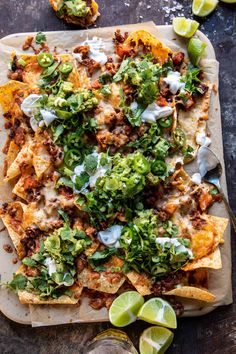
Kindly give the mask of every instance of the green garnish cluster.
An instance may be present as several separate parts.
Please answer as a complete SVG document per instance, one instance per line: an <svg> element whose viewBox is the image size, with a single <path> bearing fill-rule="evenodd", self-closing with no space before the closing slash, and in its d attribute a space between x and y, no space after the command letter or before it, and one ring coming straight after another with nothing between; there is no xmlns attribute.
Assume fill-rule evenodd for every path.
<svg viewBox="0 0 236 354"><path fill-rule="evenodd" d="M136 217L123 228L122 235L120 241L121 246L125 253L125 264L124 268L126 272L133 269L138 272L144 272L154 277L160 277L170 272L178 270L193 257L189 248L190 242L188 239L179 237L178 227L170 221L163 222L159 222L157 216L153 214L153 210L147 210L139 213L137 217ZM158 237L160 228L162 230L160 239L164 240L165 237L167 242L160 243ZM177 241L176 244L173 240Z"/></svg>
<svg viewBox="0 0 236 354"><path fill-rule="evenodd" d="M75 282L75 276L76 272L75 261L76 257L84 251L91 243L91 241L84 232L78 229L70 229L69 220L63 211L61 212L66 220L63 226L52 233L41 239L39 251L30 257L26 257L21 262L35 272L35 275L29 276L21 274L15 274L13 279L7 286L16 291L21 290L25 290L40 296L40 298L57 298L62 295L73 295L69 289ZM50 266L47 265L47 261L53 263L54 271L51 275Z"/></svg>
<svg viewBox="0 0 236 354"><path fill-rule="evenodd" d="M87 6L86 1L82 0L63 0L60 4L58 8L57 15L60 17L65 14L72 16L81 17L85 17L89 14L91 13L90 7Z"/></svg>

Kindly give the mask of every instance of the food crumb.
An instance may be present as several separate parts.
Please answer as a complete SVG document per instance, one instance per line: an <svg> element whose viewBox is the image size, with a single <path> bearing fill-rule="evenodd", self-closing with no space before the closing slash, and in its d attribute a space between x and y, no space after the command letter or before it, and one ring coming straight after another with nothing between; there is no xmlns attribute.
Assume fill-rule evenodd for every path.
<svg viewBox="0 0 236 354"><path fill-rule="evenodd" d="M12 263L15 264L19 261L18 260L15 256L12 260Z"/></svg>
<svg viewBox="0 0 236 354"><path fill-rule="evenodd" d="M13 253L13 249L12 246L8 244L5 244L4 243L3 248L7 253Z"/></svg>

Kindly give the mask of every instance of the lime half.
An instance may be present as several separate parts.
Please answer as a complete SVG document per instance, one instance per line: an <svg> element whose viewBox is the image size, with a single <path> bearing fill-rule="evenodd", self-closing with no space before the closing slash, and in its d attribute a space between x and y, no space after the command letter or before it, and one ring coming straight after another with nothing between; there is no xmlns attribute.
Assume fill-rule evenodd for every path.
<svg viewBox="0 0 236 354"><path fill-rule="evenodd" d="M206 47L206 43L205 43L199 39L194 37L192 38L191 38L188 44L188 48L187 49L190 60L194 66L198 65L199 61L202 56L204 52Z"/></svg>
<svg viewBox="0 0 236 354"><path fill-rule="evenodd" d="M175 33L183 37L187 38L191 38L199 27L199 23L196 21L189 19L184 18L186 17L177 17L173 19L173 28Z"/></svg>
<svg viewBox="0 0 236 354"><path fill-rule="evenodd" d="M138 319L144 320L145 321L149 323L155 324L170 328L176 328L177 326L176 315L173 309L169 303L160 298L152 298L146 302L145 303L140 309L138 313Z"/></svg>
<svg viewBox="0 0 236 354"><path fill-rule="evenodd" d="M219 1L217 0L193 0L192 6L192 10L193 14L200 17L204 17L210 14L216 7Z"/></svg>
<svg viewBox="0 0 236 354"><path fill-rule="evenodd" d="M139 348L140 354L164 354L168 348L171 344L174 336L172 332L166 328L156 327L158 326L152 326L154 327L147 328L142 334L139 341Z"/></svg>
<svg viewBox="0 0 236 354"><path fill-rule="evenodd" d="M122 294L115 299L112 304L109 310L109 318L111 323L115 326L119 327L123 327L128 325L136 320L138 312L140 308L143 304L144 303L144 299L138 292L134 291L129 291Z"/></svg>

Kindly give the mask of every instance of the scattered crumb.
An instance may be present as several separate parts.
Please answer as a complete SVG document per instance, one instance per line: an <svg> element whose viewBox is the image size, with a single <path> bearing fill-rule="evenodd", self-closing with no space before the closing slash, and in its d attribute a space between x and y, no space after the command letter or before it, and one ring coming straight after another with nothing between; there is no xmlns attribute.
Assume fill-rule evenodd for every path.
<svg viewBox="0 0 236 354"><path fill-rule="evenodd" d="M13 253L13 249L11 245L9 244L5 244L4 243L3 248L7 253Z"/></svg>
<svg viewBox="0 0 236 354"><path fill-rule="evenodd" d="M12 263L15 264L19 261L18 260L15 256L12 260Z"/></svg>

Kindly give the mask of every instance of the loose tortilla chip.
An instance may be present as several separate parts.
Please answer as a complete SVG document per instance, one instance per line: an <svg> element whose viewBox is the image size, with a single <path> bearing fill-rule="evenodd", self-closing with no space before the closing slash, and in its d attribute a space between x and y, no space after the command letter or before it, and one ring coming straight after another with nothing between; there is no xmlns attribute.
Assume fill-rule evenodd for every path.
<svg viewBox="0 0 236 354"><path fill-rule="evenodd" d="M140 274L134 271L131 271L126 274L126 275L129 280L131 283L136 289L140 294L140 295L144 296L152 294L151 288L152 282L151 284L151 279L145 274Z"/></svg>
<svg viewBox="0 0 236 354"><path fill-rule="evenodd" d="M140 42L146 47L150 48L151 51L161 64L163 64L168 57L172 50L167 47L154 36L150 33L147 31L143 30L139 30L130 34L130 36L125 40L125 44L135 43L136 46L139 46Z"/></svg>
<svg viewBox="0 0 236 354"><path fill-rule="evenodd" d="M211 302L215 301L215 297L213 294L206 290L190 286L184 286L172 290L165 293L164 295L175 296L177 296L187 298L204 301L205 302Z"/></svg>
<svg viewBox="0 0 236 354"><path fill-rule="evenodd" d="M209 255L195 261L192 261L182 268L182 270L187 271L196 270L194 269L203 268L220 269L222 268L222 264L221 255L219 247L217 249Z"/></svg>

